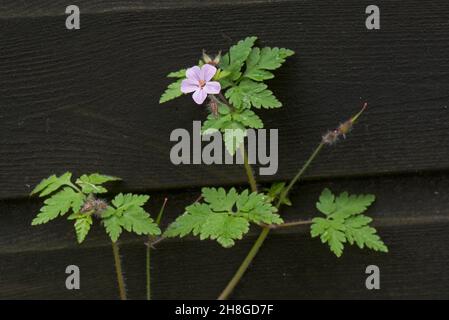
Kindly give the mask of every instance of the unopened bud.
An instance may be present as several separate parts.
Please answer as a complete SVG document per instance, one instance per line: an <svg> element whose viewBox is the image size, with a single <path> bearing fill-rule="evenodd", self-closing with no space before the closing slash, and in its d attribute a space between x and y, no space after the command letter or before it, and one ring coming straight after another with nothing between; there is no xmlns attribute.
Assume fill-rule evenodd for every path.
<svg viewBox="0 0 449 320"><path fill-rule="evenodd" d="M212 61L211 57L207 54L206 53L205 49L204 51L203 49L202 57L203 61L207 64L210 64Z"/></svg>
<svg viewBox="0 0 449 320"><path fill-rule="evenodd" d="M205 50L203 50L202 58L204 62L204 63L209 64L215 66L219 64L221 56L221 51L216 55L214 59L213 59L207 54Z"/></svg>
<svg viewBox="0 0 449 320"><path fill-rule="evenodd" d="M215 116L213 117L218 117L218 104L216 100L212 99L211 99L209 103L209 111Z"/></svg>
<svg viewBox="0 0 449 320"><path fill-rule="evenodd" d="M107 202L101 199L97 199L93 197L89 197L85 202L80 210L80 213L88 213L97 215L101 215L102 212L107 209L108 205Z"/></svg>
<svg viewBox="0 0 449 320"><path fill-rule="evenodd" d="M213 61L212 61L214 65L218 65L220 63L221 55L221 51L219 51L219 52L215 57Z"/></svg>

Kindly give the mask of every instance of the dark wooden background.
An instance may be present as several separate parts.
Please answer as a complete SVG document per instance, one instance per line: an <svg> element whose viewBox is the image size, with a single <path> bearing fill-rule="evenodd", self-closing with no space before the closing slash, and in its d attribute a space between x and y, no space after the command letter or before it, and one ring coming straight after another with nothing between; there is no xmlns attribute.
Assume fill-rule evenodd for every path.
<svg viewBox="0 0 449 320"><path fill-rule="evenodd" d="M381 10L381 30L369 31L365 28L365 7L373 3L366 1L217 1L162 1L88 0L76 1L81 10L81 30L70 31L65 28L65 1L18 1L0 0L0 298L117 298L110 245L100 225L95 227L89 239L81 246L76 245L72 227L62 219L42 227L31 227L30 223L41 202L27 197L31 188L45 176L70 170L76 174L97 171L122 177L124 181L114 190L144 192L154 195L148 209L156 212L165 196L170 198L164 225L181 213L184 206L195 199L202 185L246 185L242 166L173 166L169 159L170 148L169 133L176 128L191 128L193 120L204 119L206 112L187 97L162 105L158 104L159 96L169 82L164 74L196 62L203 48L211 52L225 49L245 36L258 35L260 45L281 46L296 50L296 55L287 62L270 85L286 107L261 113L268 128L280 128L278 175L260 177L261 184L291 178L319 141L321 134L358 110L361 100L369 101L369 110L347 140L323 152L307 174L307 179L292 194L295 205L284 212L287 219L307 218L315 214L314 203L323 187L329 186L338 191L376 193L377 201L369 211L381 235L390 248L389 255L348 248L342 258L337 259L317 239L310 239L309 230L301 227L273 232L232 297L239 298L449 298L449 277L447 273L449 258L449 61L449 3L445 1L376 1ZM216 243L192 238L162 242L153 256L154 298L216 298L258 234L255 228L245 239L229 250L221 249ZM129 296L136 299L144 297L144 249L142 237L123 237L122 246ZM381 268L381 290L369 291L364 288L365 267L374 263ZM65 266L75 264L81 267L81 291L65 290Z"/></svg>

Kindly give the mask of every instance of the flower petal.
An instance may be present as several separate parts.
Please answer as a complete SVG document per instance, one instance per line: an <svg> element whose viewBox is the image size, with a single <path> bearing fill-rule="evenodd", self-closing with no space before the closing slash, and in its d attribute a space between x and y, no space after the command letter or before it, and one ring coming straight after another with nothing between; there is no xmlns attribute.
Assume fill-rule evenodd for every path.
<svg viewBox="0 0 449 320"><path fill-rule="evenodd" d="M187 69L186 73L186 77L189 79L198 81L202 79L201 77L202 73L200 67L196 66L195 66L188 69Z"/></svg>
<svg viewBox="0 0 449 320"><path fill-rule="evenodd" d="M190 93L195 91L199 89L199 85L198 81L190 79L184 79L181 84L181 92L186 93Z"/></svg>
<svg viewBox="0 0 449 320"><path fill-rule="evenodd" d="M192 96L194 101L198 104L202 104L205 100L207 96L207 94L204 89L199 89L195 91Z"/></svg>
<svg viewBox="0 0 449 320"><path fill-rule="evenodd" d="M217 94L220 92L221 88L221 86L219 82L215 81L209 81L211 82L207 82L203 88L204 91L208 94Z"/></svg>
<svg viewBox="0 0 449 320"><path fill-rule="evenodd" d="M217 71L217 69L213 66L209 64L204 64L201 69L201 79L207 82L211 80Z"/></svg>

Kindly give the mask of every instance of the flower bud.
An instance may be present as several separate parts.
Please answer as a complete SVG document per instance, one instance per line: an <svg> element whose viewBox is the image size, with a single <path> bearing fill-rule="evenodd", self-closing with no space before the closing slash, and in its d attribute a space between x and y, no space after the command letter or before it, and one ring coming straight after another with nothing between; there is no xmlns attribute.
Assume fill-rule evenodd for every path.
<svg viewBox="0 0 449 320"><path fill-rule="evenodd" d="M211 64L212 60L210 56L206 54L206 51L204 50L203 49L202 58L204 62L204 63L209 64Z"/></svg>
<svg viewBox="0 0 449 320"><path fill-rule="evenodd" d="M80 210L80 213L93 214L97 215L101 215L102 212L107 209L108 205L107 202L101 199L97 199L90 195L84 203Z"/></svg>
<svg viewBox="0 0 449 320"><path fill-rule="evenodd" d="M204 62L204 63L209 64L215 66L219 64L221 56L221 51L216 55L214 59L213 59L207 54L205 50L203 50L202 58Z"/></svg>
<svg viewBox="0 0 449 320"><path fill-rule="evenodd" d="M215 117L217 118L218 116L218 104L216 100L212 99L211 99L209 103L209 110L214 116Z"/></svg>

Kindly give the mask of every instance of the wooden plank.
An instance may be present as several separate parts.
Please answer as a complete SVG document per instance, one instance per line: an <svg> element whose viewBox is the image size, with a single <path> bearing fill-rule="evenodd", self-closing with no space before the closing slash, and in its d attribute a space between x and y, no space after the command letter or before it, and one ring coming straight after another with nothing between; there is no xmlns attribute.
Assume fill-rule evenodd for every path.
<svg viewBox="0 0 449 320"><path fill-rule="evenodd" d="M354 1L317 6L313 1L290 1L281 3L220 5L207 7L99 13L83 15L82 30L73 32L66 31L60 16L0 19L0 75L0 146L0 198L24 197L40 179L54 172L73 171L77 173L99 171L124 177L124 189L149 190L218 184L245 183L245 178L239 166L173 166L169 159L169 134L175 128L191 128L192 120L205 118L206 112L186 97L162 106L158 105L158 98L168 82L164 77L167 72L195 62L203 47L212 52L224 49L242 37L255 34L261 38L261 45L284 46L295 50L298 54L288 62L270 85L286 107L278 111L261 112L268 128L280 128L278 176L261 177L261 181L290 178L310 153L324 131L336 125L358 110L360 98L370 102L370 110L346 142L323 153L308 173L308 178L365 175L433 170L447 170L449 166L449 150L441 143L449 138L449 113L448 104L449 74L446 54L449 48L449 35L446 18L449 8L447 1L440 0L430 5L421 1L381 1L377 4L382 7L382 30L374 32L366 31L364 23L364 4Z"/></svg>
<svg viewBox="0 0 449 320"><path fill-rule="evenodd" d="M79 0L75 3L83 14L102 13L107 12L152 10L171 9L207 7L241 4L241 3L256 5L270 2L274 2L278 3L296 0ZM60 16L65 14L65 9L69 4L63 0L42 0L38 2L31 3L19 2L12 0L2 0L0 3L0 18L25 17Z"/></svg>
<svg viewBox="0 0 449 320"><path fill-rule="evenodd" d="M375 219L375 223L381 226L386 226L406 224L424 224L439 221L443 222L449 219L449 210L446 205L449 201L449 174L444 174L391 177L381 177L365 179L341 179L334 181L313 181L305 182L293 190L292 197L294 207L284 207L281 213L285 220L307 219L313 217L317 214L315 204L321 192L325 187L329 187L336 192L347 191L351 193L371 193L376 195L376 200L369 212ZM78 247L72 224L62 219L57 219L46 225L31 227L31 221L37 213L42 203L39 199L25 201L21 200L0 200L0 254L23 252L30 251L34 252ZM163 228L183 212L185 207L195 201L200 194L200 190L185 191L160 192L150 193L151 197L146 209L155 217L165 197L169 198L163 222ZM82 246L90 247L103 246L110 246L102 226L95 224L88 238ZM124 236L123 241L128 242L145 241L140 238ZM290 228L283 230L277 230L276 232L291 232ZM251 232L257 233L257 228Z"/></svg>
<svg viewBox="0 0 449 320"><path fill-rule="evenodd" d="M342 258L338 259L316 240L310 240L306 233L272 234L232 297L242 299L275 299L414 298L449 299L449 278L447 274L449 230L449 223L430 224L387 227L378 228L392 251L388 255L362 251L352 248L348 249ZM43 251L1 255L0 298L17 299L117 299L117 293L111 248L99 247ZM155 299L215 299L235 270L255 239L252 235L230 250L219 249L213 242L177 241L168 242L153 254L153 291ZM145 295L145 247L137 242L122 246L122 254L130 299L143 299ZM372 264L379 266L381 271L381 290L368 291L364 286L366 267ZM65 290L65 268L73 263L81 268L81 290Z"/></svg>
<svg viewBox="0 0 449 320"><path fill-rule="evenodd" d="M449 279L445 272L449 258L449 219L448 202L449 176L445 174L425 175L360 179L343 179L331 182L321 181L306 182L294 190L292 197L294 207L282 211L286 220L305 219L315 216L314 204L322 188L327 186L336 192L344 191L376 194L377 200L367 213L373 217L378 231L391 250L388 255L348 247L340 260L336 258L316 239L310 239L308 227L303 227L274 230L236 292L235 298L374 298L449 298ZM82 298L116 298L116 292L111 249L101 227L97 225L84 245L76 245L72 228L65 221L53 222L43 227L31 227L29 223L37 207L37 203L15 201L1 201L0 206L0 281L0 298L55 298L59 299ZM248 250L258 233L258 228L253 228L248 236L230 249L223 249L211 241L200 241L194 238L164 240L154 254L154 297L160 299L192 298L205 299L215 298ZM125 237L122 246L130 297L136 299L144 298L144 238ZM197 190L179 194L171 194L164 225L181 213L183 207L196 198ZM70 292L64 288L65 266L76 263L82 270L82 290ZM365 269L370 263L381 267L381 291L369 291L364 288ZM149 210L156 212L165 194L157 194L150 202Z"/></svg>

